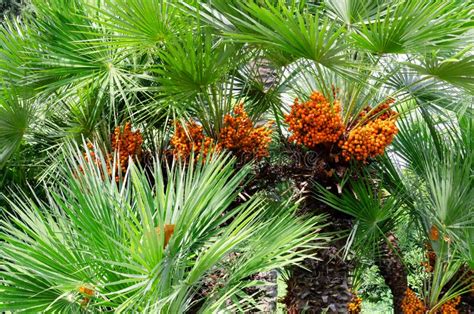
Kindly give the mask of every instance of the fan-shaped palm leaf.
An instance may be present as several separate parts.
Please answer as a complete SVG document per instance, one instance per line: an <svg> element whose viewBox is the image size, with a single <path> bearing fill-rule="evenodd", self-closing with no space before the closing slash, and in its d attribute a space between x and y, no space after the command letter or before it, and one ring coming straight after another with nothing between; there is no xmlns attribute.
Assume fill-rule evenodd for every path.
<svg viewBox="0 0 474 314"><path fill-rule="evenodd" d="M8 159L18 148L33 119L33 108L31 104L18 98L13 92L5 89L3 97L0 97L0 169Z"/></svg>
<svg viewBox="0 0 474 314"><path fill-rule="evenodd" d="M412 1L395 1L387 8L380 8L375 19L363 20L357 24L356 31L350 35L359 48L367 50L377 54L390 53L401 53L427 51L439 48L452 48L464 44L461 36L468 30L469 26L465 24L469 19L469 13L472 8L472 3L461 11L456 3L442 2L428 2L421 0Z"/></svg>

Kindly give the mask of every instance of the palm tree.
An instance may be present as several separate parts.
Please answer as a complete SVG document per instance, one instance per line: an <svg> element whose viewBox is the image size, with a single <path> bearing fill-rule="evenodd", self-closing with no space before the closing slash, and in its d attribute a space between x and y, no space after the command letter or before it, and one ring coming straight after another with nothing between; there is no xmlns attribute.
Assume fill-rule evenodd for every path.
<svg viewBox="0 0 474 314"><path fill-rule="evenodd" d="M342 121L349 126L367 105L374 107L390 97L397 99L395 105L401 119L416 111L425 119L441 113L461 112L462 99L473 95L474 60L471 49L472 3L461 1L390 0L386 1L340 0L310 1L255 0L251 1L223 1L110 0L92 1L32 0L33 13L25 12L19 19L6 19L0 32L0 60L1 86L5 93L0 101L0 171L5 179L4 186L15 180L24 187L32 184L41 194L41 184L60 167L61 148L70 141L81 142L83 137L107 147L113 127L130 120L144 131L146 148L167 152L174 120L198 120L208 136L216 138L222 128L225 115L238 103L243 102L254 123L275 120L273 156L257 165L256 170L264 168L246 192L263 187L272 190L267 181L291 181L305 198L302 212L330 213L332 223L325 229L337 233L337 239L324 251L318 251L324 262L304 261L307 269L293 268L289 281L290 308L298 312L307 308L311 311L346 311L351 294L351 271L357 250L343 251L352 227L357 225L357 220L346 207L342 213L334 210L311 193L314 181L339 194L338 186L351 191L357 188L350 173L375 167L375 161L368 167L350 164L338 165L325 152L290 144L284 117L295 97L305 100L313 90L318 90L331 102L335 100L335 89L342 106ZM369 176L367 192L388 190L397 197L410 199L403 189L398 191L393 180L384 181L396 172L390 163L378 161L385 175L382 184ZM394 241L384 251L393 262L398 256ZM381 203L395 224L397 216L382 198ZM293 157L304 153L306 164ZM382 236L388 236L391 229L388 225ZM326 279L320 274L332 274Z"/></svg>

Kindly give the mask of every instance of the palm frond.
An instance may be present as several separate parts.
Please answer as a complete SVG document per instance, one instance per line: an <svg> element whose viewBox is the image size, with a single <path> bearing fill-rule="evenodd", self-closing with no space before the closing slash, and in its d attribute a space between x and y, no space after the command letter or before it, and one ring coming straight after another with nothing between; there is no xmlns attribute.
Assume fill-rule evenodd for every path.
<svg viewBox="0 0 474 314"><path fill-rule="evenodd" d="M343 50L348 47L344 44L345 30L336 23L318 13L302 12L293 6L287 6L282 3L273 6L269 1L263 6L253 2L232 5L221 1L213 1L211 6L204 3L197 13L207 22L222 31L223 35L235 41L249 43L263 47L280 51L286 54L293 56L294 60L302 58L314 61L319 65L341 73L347 73L349 65L343 54Z"/></svg>
<svg viewBox="0 0 474 314"><path fill-rule="evenodd" d="M1 169L8 159L18 148L23 139L25 134L29 128L34 116L34 109L29 102L23 100L18 97L13 90L8 90L8 88L0 98L0 167Z"/></svg>
<svg viewBox="0 0 474 314"><path fill-rule="evenodd" d="M371 0L367 1L339 0L328 0L324 1L325 6L326 5L328 12L333 19L338 19L348 27L351 27L359 22L373 18L376 16L377 12L385 8L390 1Z"/></svg>
<svg viewBox="0 0 474 314"><path fill-rule="evenodd" d="M57 7L42 7L42 13L35 21L34 42L38 44L38 48L29 47L27 57L28 61L26 69L30 80L40 86L38 90L48 95L56 92L61 100L73 95L82 88L93 86L99 98L109 98L112 107L117 100L121 100L126 103L132 101L134 95L131 91L137 87L137 83L129 68L123 65L125 56L118 48L111 45L99 49L95 43L99 41L108 42L105 31L86 18L87 12L83 3L79 2L67 10L71 11L66 13L57 10Z"/></svg>
<svg viewBox="0 0 474 314"><path fill-rule="evenodd" d="M464 8L460 8L458 4L445 2L428 2L421 0L413 1L394 1L388 8L380 7L375 18L359 22L351 36L356 46L360 48L377 54L392 53L408 53L428 51L436 49L447 49L464 45L469 27L466 23L470 20L469 13L472 8L472 3Z"/></svg>
<svg viewBox="0 0 474 314"><path fill-rule="evenodd" d="M99 47L109 45L120 47L126 50L131 54L135 53L149 55L152 59L154 53L163 47L170 37L173 37L187 27L181 20L178 9L170 2L161 0L148 0L144 1L140 0L127 1L123 0L107 0L92 9L98 14L87 16L94 22L105 28L109 32L110 41L105 43L97 42Z"/></svg>
<svg viewBox="0 0 474 314"><path fill-rule="evenodd" d="M421 64L407 63L407 65L415 70L420 74L432 77L446 82L458 87L465 89L465 91L471 94L474 94L474 55L463 56L462 54L459 56L454 56L450 58L441 59L435 55L423 59Z"/></svg>
<svg viewBox="0 0 474 314"><path fill-rule="evenodd" d="M183 34L181 37L169 42L164 50L160 50L159 55L161 63L151 71L157 75L158 91L165 96L172 96L175 101L181 101L195 98L197 94L206 92L210 85L217 83L222 83L227 73L231 70L236 68L241 63L242 54L236 45L225 43L221 41L217 41L208 30L197 34L191 33Z"/></svg>
<svg viewBox="0 0 474 314"><path fill-rule="evenodd" d="M20 92L20 88L25 97L31 95L31 82L27 80L27 72L26 68L28 52L27 51L27 47L33 48L35 44L30 35L30 25L19 20L8 20L8 19L2 22L2 27L0 30L0 72L2 76L2 82L0 82L3 89L13 86Z"/></svg>
<svg viewBox="0 0 474 314"><path fill-rule="evenodd" d="M320 184L316 183L316 198L325 204L354 218L355 220L354 226L348 239L348 244L345 251L354 250L365 256L376 256L379 249L380 243L390 231L394 230L401 216L400 195L394 194L390 195L380 186L381 182L376 182L367 177L352 181L350 187L346 187L341 195L337 195L330 191Z"/></svg>

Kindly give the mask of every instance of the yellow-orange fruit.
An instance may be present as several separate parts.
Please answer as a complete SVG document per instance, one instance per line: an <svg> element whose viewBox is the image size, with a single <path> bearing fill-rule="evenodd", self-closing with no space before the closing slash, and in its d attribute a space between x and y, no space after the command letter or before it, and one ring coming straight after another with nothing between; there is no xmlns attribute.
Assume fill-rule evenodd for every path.
<svg viewBox="0 0 474 314"><path fill-rule="evenodd" d="M141 146L143 142L143 138L140 131L131 132L131 125L128 121L123 128L119 127L119 126L115 128L114 132L111 137L111 144L113 151L117 153L119 159L121 171L127 170L129 157L138 157L141 153Z"/></svg>
<svg viewBox="0 0 474 314"><path fill-rule="evenodd" d="M425 313L427 309L423 301L419 299L416 295L411 289L407 288L404 299L403 298L401 306L404 314L418 314Z"/></svg>
<svg viewBox="0 0 474 314"><path fill-rule="evenodd" d="M377 119L373 121L369 121L365 124L356 127L350 130L345 141L339 141L342 149L342 155L345 159L347 161L354 159L365 162L368 158L373 158L384 153L385 148L392 142L395 135L397 134L398 130L393 119L385 120Z"/></svg>
<svg viewBox="0 0 474 314"><path fill-rule="evenodd" d="M347 308L348 306L348 313L353 314L357 314L361 312L361 310L362 298L358 297L357 295L353 295L351 300L349 304L348 302Z"/></svg>
<svg viewBox="0 0 474 314"><path fill-rule="evenodd" d="M244 160L256 159L260 159L269 155L269 151L268 150L271 139L272 130L270 128L271 122L265 126L255 127L253 123L244 109L243 104L238 104L233 110L233 114L225 114L223 127L220 132L218 144L220 148L224 148L232 152L237 156L246 159Z"/></svg>
<svg viewBox="0 0 474 314"><path fill-rule="evenodd" d="M285 121L289 124L289 129L292 133L289 140L305 146L311 149L322 143L336 143L340 138L344 129L341 116L341 104L336 100L331 107L331 103L319 92L313 92L308 101L302 103L296 98L289 114L285 117Z"/></svg>
<svg viewBox="0 0 474 314"><path fill-rule="evenodd" d="M94 296L94 290L90 288L84 286L80 286L78 290L79 290L80 293L88 297L90 297Z"/></svg>
<svg viewBox="0 0 474 314"><path fill-rule="evenodd" d="M359 114L360 119L361 118L365 118L364 117L369 120L376 120L374 119L386 120L396 118L397 114L397 112L396 112L389 107L396 101L392 98L388 98L387 100L378 105L374 108L368 106L362 110Z"/></svg>
<svg viewBox="0 0 474 314"><path fill-rule="evenodd" d="M111 136L111 146L118 159L115 170L116 175L114 180L119 181L119 169L122 173L125 173L129 162L129 158L137 158L141 156L142 148L143 138L139 130L132 132L130 123L127 121L123 128L119 126L117 126ZM101 161L95 154L93 145L89 142L87 146L89 150L89 154L93 160L92 161L101 168ZM105 157L106 161L107 174L112 175L113 154L107 153ZM88 157L86 153L84 153L85 160L88 161Z"/></svg>
<svg viewBox="0 0 474 314"><path fill-rule="evenodd" d="M436 226L435 225L432 225L431 229L430 227L430 236L429 236L432 241L437 241L439 238L439 232Z"/></svg>
<svg viewBox="0 0 474 314"><path fill-rule="evenodd" d="M196 159L198 159L201 153L205 156L215 147L214 142L211 138L204 135L203 128L194 121L186 122L185 128L180 122L175 123L175 131L173 136L170 141L173 148L172 152L175 157L184 159L185 160L189 157L192 151L197 152Z"/></svg>
<svg viewBox="0 0 474 314"><path fill-rule="evenodd" d="M205 135L202 127L193 121L187 122L184 128L180 123L176 123L175 132L171 140L171 144L173 147L173 153L176 157L187 158L193 150L204 154L204 156L212 150L219 151L222 149L228 150L238 157L247 161L251 159L260 159L269 155L268 150L272 132L270 128L271 123L258 127L255 126L244 109L243 104L239 104L234 108L232 113L224 115L224 122L216 141Z"/></svg>
<svg viewBox="0 0 474 314"><path fill-rule="evenodd" d="M458 296L444 303L441 308L441 313L444 314L458 314L459 312L456 308L459 303L460 303L462 297Z"/></svg>

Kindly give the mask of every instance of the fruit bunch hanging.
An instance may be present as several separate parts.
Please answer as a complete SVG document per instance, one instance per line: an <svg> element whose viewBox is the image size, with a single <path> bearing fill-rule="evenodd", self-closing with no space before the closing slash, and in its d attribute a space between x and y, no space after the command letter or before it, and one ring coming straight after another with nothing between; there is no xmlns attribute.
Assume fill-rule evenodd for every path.
<svg viewBox="0 0 474 314"><path fill-rule="evenodd" d="M397 116L396 112L390 109L390 105L395 101L391 98L374 108L367 107L350 123L346 125L342 122L340 101L336 100L331 104L320 92L313 92L308 101L303 103L296 99L289 114L284 119L289 125L289 130L292 134L289 140L313 150L320 144L337 144L330 153L337 156L341 155L344 161L355 160L366 163L369 159L383 154L385 149L392 141L398 131L395 124Z"/></svg>
<svg viewBox="0 0 474 314"><path fill-rule="evenodd" d="M81 306L86 307L89 303L92 297L93 298L95 295L95 291L91 288L84 286L80 286L78 290L81 296L83 297L81 301Z"/></svg>
<svg viewBox="0 0 474 314"><path fill-rule="evenodd" d="M202 126L198 125L195 121L190 121L185 124L185 126L178 122L175 123L175 131L173 136L170 141L173 148L173 152L174 156L179 158L186 159L190 156L191 152L194 151L199 152L205 156L214 148L213 141L210 137L205 136Z"/></svg>
<svg viewBox="0 0 474 314"><path fill-rule="evenodd" d="M402 301L402 310L404 314L412 314L425 313L428 309L423 302L409 287L406 291L404 299ZM441 307L436 313L447 314L457 314L460 312L456 308L461 300L461 296L456 297L451 299L444 303Z"/></svg>
<svg viewBox="0 0 474 314"><path fill-rule="evenodd" d="M397 129L393 120L385 120L377 119L373 121L369 121L364 125L358 126L349 131L347 138L343 141L341 141L342 155L346 161L353 159L360 161L365 161L369 158L374 158L379 155L383 155L385 149L392 141L397 132Z"/></svg>
<svg viewBox="0 0 474 314"><path fill-rule="evenodd" d="M461 301L461 297L459 296L456 297L444 303L441 308L441 313L444 314L458 314L459 312L456 308Z"/></svg>
<svg viewBox="0 0 474 314"><path fill-rule="evenodd" d="M123 127L117 126L111 136L111 143L112 153L108 152L105 156L105 164L108 176L112 176L113 172L112 170L114 162L114 154L116 154L118 160L116 161L115 168L115 179L117 183L120 177L119 172L124 175L128 167L130 158L139 159L142 152L142 148L143 138L139 130L132 132L130 123L127 121ZM89 155L95 164L101 167L101 162L99 158L95 153L93 144L89 142L87 145L89 152L84 154L85 160L88 161Z"/></svg>
<svg viewBox="0 0 474 314"><path fill-rule="evenodd" d="M117 154L119 160L120 168L122 172L126 171L128 166L129 158L133 158L140 157L142 150L141 146L143 142L143 138L139 130L132 132L131 125L128 121L123 128L117 126L114 131L111 137L111 145L114 153L118 153Z"/></svg>
<svg viewBox="0 0 474 314"><path fill-rule="evenodd" d="M239 104L234 108L232 113L224 115L224 122L216 140L205 135L203 128L194 121L188 122L184 126L180 123L175 123L175 131L171 141L173 156L181 158L187 159L193 150L206 154L212 150L217 151L224 149L230 151L242 161L248 161L254 159L258 160L269 155L268 149L271 138L272 130L270 129L271 123L260 127L255 126L244 109L243 104Z"/></svg>
<svg viewBox="0 0 474 314"><path fill-rule="evenodd" d="M243 160L260 159L269 155L268 149L271 139L272 130L270 129L271 123L258 127L255 126L244 109L243 104L238 104L233 110L233 114L227 114L224 118L224 125L220 132L219 141L220 147L232 152Z"/></svg>
<svg viewBox="0 0 474 314"><path fill-rule="evenodd" d="M341 117L341 104L336 100L332 105L320 92L313 92L307 102L301 102L296 98L289 114L285 117L285 121L289 124L289 129L292 133L289 140L313 149L319 144L326 143L336 143L342 135L344 128Z"/></svg>
<svg viewBox="0 0 474 314"><path fill-rule="evenodd" d="M395 99L390 97L385 101L373 108L371 106L367 106L359 113L359 117L358 121L365 119L371 119L371 120L375 119L388 120L397 116L397 112L396 112L389 107L395 103Z"/></svg>
<svg viewBox="0 0 474 314"><path fill-rule="evenodd" d="M340 143L342 150L342 155L346 161L353 159L364 162L369 158L374 158L379 155L383 155L385 149L393 140L398 131L396 124L397 113L390 109L390 105L395 101L390 99L374 108L368 107L360 113L356 126L352 128Z"/></svg>
<svg viewBox="0 0 474 314"><path fill-rule="evenodd" d="M350 304L349 302L347 306L348 308L348 313L353 314L357 314L361 312L362 298L354 294L351 299Z"/></svg>
<svg viewBox="0 0 474 314"><path fill-rule="evenodd" d="M402 301L401 307L404 314L414 314L425 313L427 309L422 300L418 298L414 291L413 291L409 288L408 287L405 293L405 296Z"/></svg>

